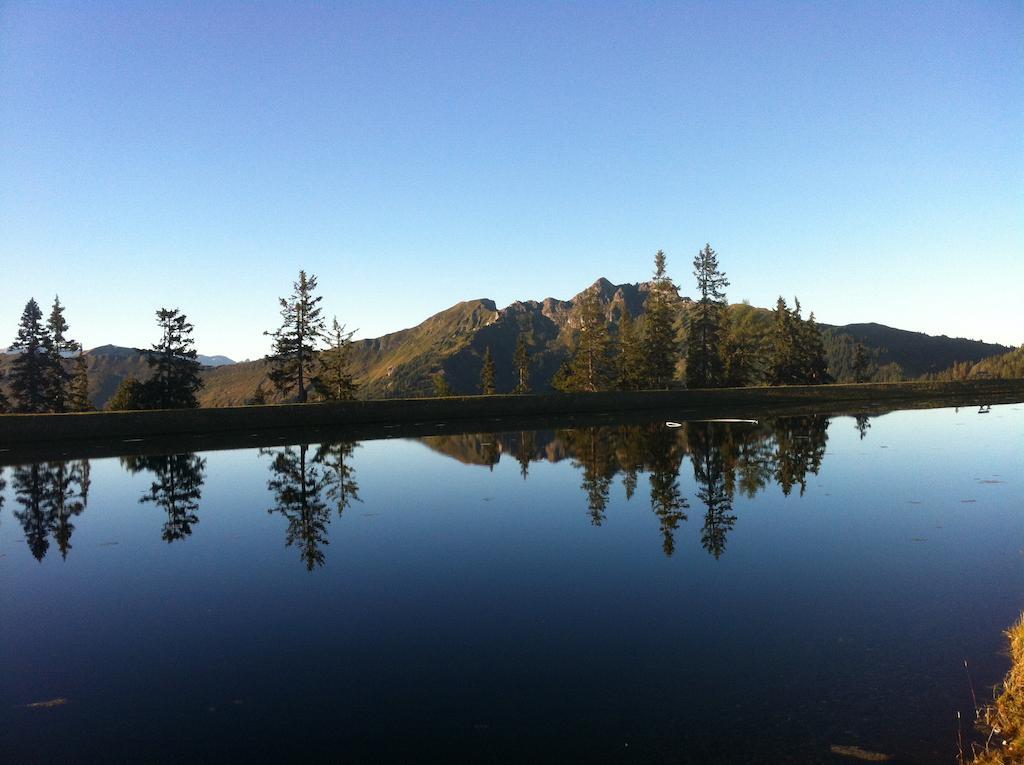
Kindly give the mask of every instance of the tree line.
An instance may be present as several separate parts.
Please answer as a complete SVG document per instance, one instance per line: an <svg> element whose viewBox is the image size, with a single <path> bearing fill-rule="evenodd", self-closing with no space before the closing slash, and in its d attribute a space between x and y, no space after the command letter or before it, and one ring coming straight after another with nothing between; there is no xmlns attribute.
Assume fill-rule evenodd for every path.
<svg viewBox="0 0 1024 765"><path fill-rule="evenodd" d="M828 371L825 343L813 314L804 320L798 298L791 307L779 296L768 334L750 331L732 321L724 289L730 284L709 243L692 260L698 299L687 307L679 297L678 288L668 274L664 250L655 254L654 272L643 314L634 318L625 304L620 307L616 322L605 311L595 287L582 293L571 317L573 342L570 354L551 380L551 387L563 392L632 391L671 388L683 382L689 388L739 387L748 385L823 384L835 381ZM512 393L529 393L530 359L527 333L519 333L513 363L517 384ZM495 393L495 367L490 347L484 351L479 388L481 394ZM442 373L434 377L436 396L455 395Z"/></svg>
<svg viewBox="0 0 1024 765"><path fill-rule="evenodd" d="M328 329L320 304L321 296L314 295L318 280L301 270L290 296L279 299L282 321L278 329L264 333L272 338L272 350L264 359L270 367L267 377L277 395L305 403L312 396L317 400L341 400L354 398L357 388L350 367L349 353L352 334L335 318ZM0 371L0 412L35 413L86 412L94 408L90 402L88 368L82 345L68 336L69 328L58 296L46 322L34 297L25 306L11 350L15 355L7 381ZM180 309L159 308L156 312L159 340L143 352L149 373L144 381L128 375L121 383L106 406L112 410L176 409L199 407L197 395L204 385L193 336L194 327ZM265 403L267 391L260 385L247 403Z"/></svg>
<svg viewBox="0 0 1024 765"><path fill-rule="evenodd" d="M786 494L805 491L810 476L818 473L825 456L829 418L818 415L769 419L755 426L693 421L676 430L660 424L583 427L544 432L465 434L427 438L443 453L453 455L464 445L480 443L479 459L493 467L504 453L514 457L525 481L532 463L563 451L579 474L589 520L595 527L604 525L614 483L620 477L627 503L640 489L640 476L647 476L650 509L658 521L662 552L669 557L676 551L676 532L688 522L691 510L703 513L700 544L717 559L725 552L728 535L738 520L732 507L738 494L752 498L774 483ZM310 571L324 565L329 525L356 502L362 502L353 457L359 442L347 440L259 449L259 456L269 458L267 488L274 502L267 512L285 520L285 545L296 549L305 568ZM54 541L62 557L68 557L77 519L86 511L91 487L90 463L88 459L16 465L10 474L14 513L33 557L42 561ZM120 466L133 475L148 475L150 482L137 501L162 511L161 539L170 544L188 539L200 521L202 494L207 478L207 459L191 453L124 456ZM687 458L692 466L695 502L686 496L680 481ZM0 517L6 497L4 468L0 467ZM855 418L862 439L870 426L866 415Z"/></svg>
<svg viewBox="0 0 1024 765"><path fill-rule="evenodd" d="M595 288L583 293L572 311L569 354L550 382L553 389L566 392L666 389L682 383L691 388L729 387L756 384L820 384L831 382L824 340L812 314L804 320L798 299L791 308L781 296L776 304L770 331L757 333L732 320L724 289L730 284L710 243L698 252L692 263L699 298L687 307L667 271L665 252L655 254L654 273L642 314L634 318L624 304L617 317L608 317ZM281 318L278 328L264 333L272 343L265 360L270 391L261 382L245 402L249 404L265 404L272 391L278 399L299 402L355 399L358 388L352 369L352 335L335 317L328 327L317 290L317 277L301 270L290 295L278 299ZM56 298L47 322L34 298L28 300L11 350L16 353L6 393L0 379L0 412L77 412L90 410L88 366L80 344L70 338L62 304ZM106 406L113 410L193 408L203 384L193 338L194 327L178 308L156 310L159 340L143 353L150 372L145 380L126 377ZM513 357L515 386L512 393L529 394L533 359L529 333L519 332ZM495 359L489 346L482 357L478 392L487 395L497 393ZM456 395L442 371L433 377L436 396ZM871 361L865 349L857 347L857 380L867 376Z"/></svg>

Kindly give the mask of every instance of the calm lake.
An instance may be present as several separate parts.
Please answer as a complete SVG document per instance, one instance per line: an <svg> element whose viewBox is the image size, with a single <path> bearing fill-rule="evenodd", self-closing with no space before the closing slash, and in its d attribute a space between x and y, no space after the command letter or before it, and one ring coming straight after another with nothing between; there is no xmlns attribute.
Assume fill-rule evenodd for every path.
<svg viewBox="0 0 1024 765"><path fill-rule="evenodd" d="M878 417L805 416L746 423L664 423L473 434L11 465L0 472L0 756L3 762L154 762L276 760L348 762L857 762L831 752L832 746L857 746L917 763L956 762L958 710L965 741L973 720L972 688L982 702L1008 668L1002 633L1024 608L1024 405L892 412Z"/></svg>

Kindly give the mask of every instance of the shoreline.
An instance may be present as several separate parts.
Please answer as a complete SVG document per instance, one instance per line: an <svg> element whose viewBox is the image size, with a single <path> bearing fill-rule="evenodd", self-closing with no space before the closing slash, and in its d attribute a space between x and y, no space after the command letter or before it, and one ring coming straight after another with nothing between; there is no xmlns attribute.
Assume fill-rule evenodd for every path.
<svg viewBox="0 0 1024 765"><path fill-rule="evenodd" d="M29 457L71 457L238 448L340 439L365 440L464 432L486 432L648 421L657 419L748 418L809 414L880 414L898 409L986 405L1024 402L1024 380L988 380L980 381L888 383L600 393L503 395L421 399L399 399L178 410L0 415L0 464L14 464Z"/></svg>

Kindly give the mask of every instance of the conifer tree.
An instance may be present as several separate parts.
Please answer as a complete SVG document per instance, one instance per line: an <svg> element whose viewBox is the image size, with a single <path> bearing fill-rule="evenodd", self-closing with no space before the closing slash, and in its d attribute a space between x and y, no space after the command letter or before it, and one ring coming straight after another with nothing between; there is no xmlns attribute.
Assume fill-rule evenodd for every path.
<svg viewBox="0 0 1024 765"><path fill-rule="evenodd" d="M67 336L69 327L64 316L64 309L57 296L54 301L47 325L48 344L47 351L49 357L45 375L46 396L50 410L57 412L68 411L69 384L71 376L65 367L64 352L79 350L79 344Z"/></svg>
<svg viewBox="0 0 1024 765"><path fill-rule="evenodd" d="M279 393L284 396L295 390L295 400L300 403L306 402L308 397L307 386L315 370L317 344L324 334L324 320L320 303L322 296L313 296L317 286L317 279L315 275L308 276L302 269L298 281L293 283L293 293L287 298L279 298L282 325L275 331L265 333L273 338L272 352L264 360L272 365L268 377Z"/></svg>
<svg viewBox="0 0 1024 765"><path fill-rule="evenodd" d="M781 296L776 305L773 328L770 338L771 347L767 379L770 384L779 385L821 384L831 382L832 378L828 373L823 339L812 314L807 321L802 320L799 299L794 299L794 308L789 309Z"/></svg>
<svg viewBox="0 0 1024 765"><path fill-rule="evenodd" d="M518 376L518 381L513 391L515 394L524 394L530 392L529 378L530 368L530 356L527 344L526 335L523 331L518 334L513 360Z"/></svg>
<svg viewBox="0 0 1024 765"><path fill-rule="evenodd" d="M355 331L346 331L344 325L340 325L335 316L328 336L329 347L321 352L319 359L319 372L313 381L313 385L318 394L325 400L353 400L358 389L350 370L351 364L351 338Z"/></svg>
<svg viewBox="0 0 1024 765"><path fill-rule="evenodd" d="M773 319L773 325L770 337L770 351L767 381L773 385L795 384L798 378L797 361L797 340L793 314L788 307L785 300L780 296L775 307Z"/></svg>
<svg viewBox="0 0 1024 765"><path fill-rule="evenodd" d="M178 310L161 308L155 313L161 332L161 339L147 353L146 360L152 371L151 378L144 383L147 408L169 409L198 407L198 401L195 394L200 390L203 384L199 376L200 366L192 337L193 325L187 322L187 317Z"/></svg>
<svg viewBox="0 0 1024 765"><path fill-rule="evenodd" d="M611 343L606 319L601 307L596 290L591 289L583 293L576 311L576 316L579 323L579 330L575 353L571 360L560 370L552 384L561 391L583 391L594 392L608 389L614 374Z"/></svg>
<svg viewBox="0 0 1024 765"><path fill-rule="evenodd" d="M643 344L627 306L623 305L618 327L617 346L617 354L615 360L616 387L620 390L639 390L643 388L645 360Z"/></svg>
<svg viewBox="0 0 1024 765"><path fill-rule="evenodd" d="M644 387L657 388L666 388L675 375L675 369L680 350L676 335L674 301L678 290L667 275L665 253L660 249L655 255L655 274L647 300L645 327L643 342L644 352L646 359L644 378Z"/></svg>
<svg viewBox="0 0 1024 765"><path fill-rule="evenodd" d="M74 362L74 369L71 376L68 389L67 411L74 412L81 412L92 411L94 408L89 398L88 389L89 383L87 363L80 347Z"/></svg>
<svg viewBox="0 0 1024 765"><path fill-rule="evenodd" d="M495 366L490 346L488 346L485 351L481 372L480 383L480 388L483 395L492 395L496 393L495 374Z"/></svg>
<svg viewBox="0 0 1024 765"><path fill-rule="evenodd" d="M50 337L42 321L42 312L34 299L30 299L26 305L21 318L17 335L11 348L18 351L18 355L12 365L10 389L14 399L15 411L26 413L46 412L50 406L47 397L47 382L52 359L50 352Z"/></svg>
<svg viewBox="0 0 1024 765"><path fill-rule="evenodd" d="M722 346L724 339L726 303L724 289L729 283L724 273L720 271L717 260L717 253L707 244L696 256L693 263L700 298L690 311L686 368L687 387L698 388L718 387L722 384L724 368L722 356Z"/></svg>

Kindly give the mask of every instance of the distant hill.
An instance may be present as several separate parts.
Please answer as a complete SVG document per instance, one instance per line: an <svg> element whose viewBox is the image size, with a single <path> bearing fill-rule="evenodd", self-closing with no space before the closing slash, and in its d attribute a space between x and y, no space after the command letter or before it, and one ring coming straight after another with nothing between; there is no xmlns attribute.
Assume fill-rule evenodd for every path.
<svg viewBox="0 0 1024 765"><path fill-rule="evenodd" d="M879 350L879 365L898 363L903 369L906 376L912 378L946 369L959 361L975 362L984 358L1009 352L1012 347L961 338L950 338L944 335L932 336L919 332L902 330L875 323L857 323L832 328L835 334L846 334L865 345Z"/></svg>
<svg viewBox="0 0 1024 765"><path fill-rule="evenodd" d="M198 354L197 359L202 366L216 367L229 365L237 363L224 355L209 356Z"/></svg>
<svg viewBox="0 0 1024 765"><path fill-rule="evenodd" d="M499 391L510 391L516 384L512 359L519 331L526 332L532 355L531 385L535 391L550 390L549 382L574 345L573 309L580 294L569 300L518 301L500 310L491 299L476 299L456 304L414 327L372 339L354 341L352 350L353 370L365 398L432 396L434 389L433 377L441 373L457 393L476 394L485 349L490 346L496 362L496 383ZM267 390L266 366L262 360L213 369L205 374L206 385L199 398L203 406L242 405L262 382ZM587 289L596 291L608 319L616 325L625 306L634 315L642 314L650 284L615 285L601 278Z"/></svg>
<svg viewBox="0 0 1024 765"><path fill-rule="evenodd" d="M517 335L526 332L532 360L530 385L536 392L550 391L550 380L574 347L576 330L574 308L583 292L568 300L517 301L500 310L491 299L482 298L458 303L413 327L379 337L353 342L352 369L364 398L432 396L435 376L441 374L457 393L476 394L484 351L490 346L495 359L497 391L510 392L517 382L512 361ZM898 363L908 378L944 371L956 362L975 362L1014 350L1008 347L959 338L937 337L871 323L840 326L820 325L826 336L839 337L843 342L827 342L827 347L844 347L847 355L854 342L862 342L872 350L878 365ZM277 400L267 381L267 365L261 360L235 363L223 356L202 357L204 386L198 395L202 407L244 405L262 383L269 401ZM149 372L141 350L108 345L87 351L91 400L101 408L127 375L144 380ZM586 289L595 291L608 319L616 328L625 308L635 317L643 315L650 283L616 285L602 278ZM764 338L771 330L772 311L739 303L731 307L730 319L737 332ZM687 297L677 297L681 315L692 302ZM0 369L8 365L13 356L0 357Z"/></svg>

